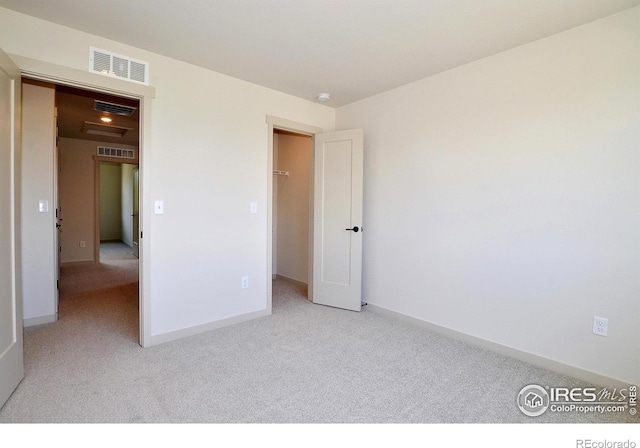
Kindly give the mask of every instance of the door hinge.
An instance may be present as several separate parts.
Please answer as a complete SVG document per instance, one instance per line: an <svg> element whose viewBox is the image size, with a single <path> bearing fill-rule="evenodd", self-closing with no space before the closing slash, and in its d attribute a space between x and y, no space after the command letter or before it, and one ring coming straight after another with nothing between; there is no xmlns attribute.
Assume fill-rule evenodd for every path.
<svg viewBox="0 0 640 448"><path fill-rule="evenodd" d="M143 233L141 230L140 235L141 240L143 237Z"/></svg>
<svg viewBox="0 0 640 448"><path fill-rule="evenodd" d="M56 287L59 291L59 280L56 280Z"/></svg>

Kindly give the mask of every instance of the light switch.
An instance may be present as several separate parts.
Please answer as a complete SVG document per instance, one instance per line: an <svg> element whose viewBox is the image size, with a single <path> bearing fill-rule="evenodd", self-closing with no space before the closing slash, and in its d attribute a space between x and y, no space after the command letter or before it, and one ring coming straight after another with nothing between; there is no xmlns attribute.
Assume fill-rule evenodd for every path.
<svg viewBox="0 0 640 448"><path fill-rule="evenodd" d="M49 204L47 200L40 200L39 203L39 212L41 213L45 213L49 211Z"/></svg>
<svg viewBox="0 0 640 448"><path fill-rule="evenodd" d="M250 213L253 214L257 214L257 202L251 202L250 205Z"/></svg>
<svg viewBox="0 0 640 448"><path fill-rule="evenodd" d="M154 213L158 215L159 214L164 214L164 202L159 200L154 202Z"/></svg>

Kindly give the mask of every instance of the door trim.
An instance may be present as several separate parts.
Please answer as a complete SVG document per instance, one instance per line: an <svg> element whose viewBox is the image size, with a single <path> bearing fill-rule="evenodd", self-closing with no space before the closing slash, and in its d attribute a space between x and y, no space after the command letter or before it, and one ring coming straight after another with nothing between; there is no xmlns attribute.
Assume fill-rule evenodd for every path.
<svg viewBox="0 0 640 448"><path fill-rule="evenodd" d="M315 134L325 132L322 128L297 122L290 120L269 115L266 115L266 121L268 126L267 175L267 271L266 283L267 297L266 299L268 315L272 313L272 302L273 254L273 237L272 233L273 223L273 185L274 153L273 141L275 129L289 131L309 136L315 141ZM313 301L313 220L310 218L309 237L308 287L308 296L309 300ZM311 181L310 201L313 201L313 170L310 171ZM314 158L312 155L311 159L312 167L314 166ZM311 210L313 210L313 202L310 203Z"/></svg>
<svg viewBox="0 0 640 448"><path fill-rule="evenodd" d="M150 235L150 222L145 211L145 204L152 202L149 196L151 181L150 177L151 155L150 147L152 122L151 117L152 101L155 97L155 88L148 86L140 85L68 67L58 65L17 55L8 54L20 70L23 77L88 90L121 96L139 100L140 117L139 162L140 188L140 231L142 235ZM142 347L152 346L151 323L151 316L150 277L148 273L150 269L150 247L140 237L139 280L139 342Z"/></svg>

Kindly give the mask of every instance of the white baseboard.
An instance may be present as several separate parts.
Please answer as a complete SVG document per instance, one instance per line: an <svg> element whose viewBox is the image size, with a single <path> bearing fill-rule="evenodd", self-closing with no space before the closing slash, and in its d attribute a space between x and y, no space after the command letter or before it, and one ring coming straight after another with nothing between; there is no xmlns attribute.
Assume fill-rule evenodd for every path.
<svg viewBox="0 0 640 448"><path fill-rule="evenodd" d="M25 318L23 320L23 327L28 327L56 322L58 319L58 314L52 314L54 315L38 316L39 317Z"/></svg>
<svg viewBox="0 0 640 448"><path fill-rule="evenodd" d="M224 319L217 321L191 327L178 330L157 335L152 335L150 343L147 347L161 344L172 341L191 336L226 327L232 325L267 316L271 314L268 310L261 310Z"/></svg>
<svg viewBox="0 0 640 448"><path fill-rule="evenodd" d="M308 288L308 284L305 282L287 277L279 274L275 274L275 279L281 280L292 284L306 288Z"/></svg>
<svg viewBox="0 0 640 448"><path fill-rule="evenodd" d="M490 341L435 324L410 316L368 303L367 306L371 311L410 323L462 342L525 362L543 368L575 378L596 386L612 388L627 388L631 383L619 379L613 378L574 366L494 342ZM553 386L563 386L561 385L549 385Z"/></svg>
<svg viewBox="0 0 640 448"><path fill-rule="evenodd" d="M91 259L93 260L70 261L66 262L61 262L60 265L61 267L82 266L94 265L96 264L95 260Z"/></svg>

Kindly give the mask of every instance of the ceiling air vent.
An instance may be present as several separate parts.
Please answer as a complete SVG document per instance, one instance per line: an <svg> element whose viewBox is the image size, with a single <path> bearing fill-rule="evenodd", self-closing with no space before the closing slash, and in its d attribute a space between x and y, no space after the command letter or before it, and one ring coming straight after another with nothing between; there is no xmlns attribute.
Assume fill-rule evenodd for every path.
<svg viewBox="0 0 640 448"><path fill-rule="evenodd" d="M135 159L135 152L134 150L118 148L109 147L101 146L97 146L97 155L102 156L115 157L120 158Z"/></svg>
<svg viewBox="0 0 640 448"><path fill-rule="evenodd" d="M128 106L107 102L99 100L94 100L94 110L101 112L129 117L131 117L137 108Z"/></svg>
<svg viewBox="0 0 640 448"><path fill-rule="evenodd" d="M148 62L133 59L129 57L116 54L103 50L94 47L90 47L89 58L89 71L130 81L143 84L148 85Z"/></svg>

